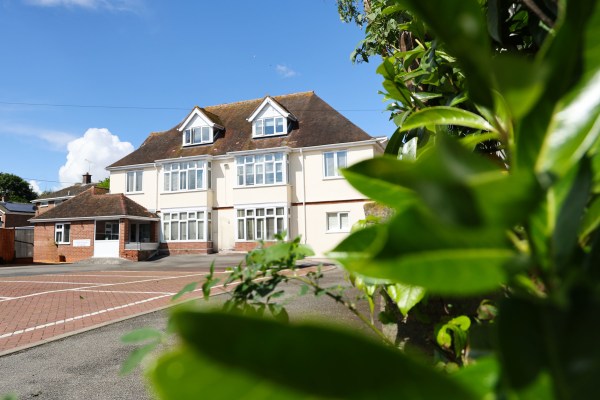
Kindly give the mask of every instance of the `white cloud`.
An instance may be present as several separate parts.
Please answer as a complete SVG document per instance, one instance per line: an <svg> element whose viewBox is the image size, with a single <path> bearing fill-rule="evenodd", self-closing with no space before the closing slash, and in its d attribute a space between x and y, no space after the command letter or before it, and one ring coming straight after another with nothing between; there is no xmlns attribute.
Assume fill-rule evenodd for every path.
<svg viewBox="0 0 600 400"><path fill-rule="evenodd" d="M296 71L284 65L280 64L276 65L276 72L281 76L284 78L290 78L295 76L298 75Z"/></svg>
<svg viewBox="0 0 600 400"><path fill-rule="evenodd" d="M42 191L39 185L38 181L34 180L29 180L28 182L35 193L40 194L42 193Z"/></svg>
<svg viewBox="0 0 600 400"><path fill-rule="evenodd" d="M106 128L89 128L82 137L76 139L69 142L67 146L68 152L66 159L66 163L59 168L59 179L65 187L74 183L81 182L83 173L89 172L92 176L92 181L97 182L106 178L110 175L104 168L120 159L134 150L133 144L126 142L121 142L118 136L114 135Z"/></svg>
<svg viewBox="0 0 600 400"><path fill-rule="evenodd" d="M26 3L33 6L48 7L84 8L90 10L128 11L133 12L137 12L142 8L142 4L141 0L25 0Z"/></svg>
<svg viewBox="0 0 600 400"><path fill-rule="evenodd" d="M20 124L4 123L3 121L0 125L0 134L5 133L5 134L22 136L35 137L49 144L52 150L61 151L65 150L68 143L77 137L70 133L31 126Z"/></svg>

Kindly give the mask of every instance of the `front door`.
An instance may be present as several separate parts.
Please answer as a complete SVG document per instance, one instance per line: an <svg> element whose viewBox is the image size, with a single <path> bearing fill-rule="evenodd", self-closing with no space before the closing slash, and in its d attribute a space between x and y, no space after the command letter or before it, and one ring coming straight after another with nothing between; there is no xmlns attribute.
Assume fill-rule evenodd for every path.
<svg viewBox="0 0 600 400"><path fill-rule="evenodd" d="M94 252L94 257L101 258L119 258L119 220L108 220L106 221L96 221L95 231Z"/></svg>

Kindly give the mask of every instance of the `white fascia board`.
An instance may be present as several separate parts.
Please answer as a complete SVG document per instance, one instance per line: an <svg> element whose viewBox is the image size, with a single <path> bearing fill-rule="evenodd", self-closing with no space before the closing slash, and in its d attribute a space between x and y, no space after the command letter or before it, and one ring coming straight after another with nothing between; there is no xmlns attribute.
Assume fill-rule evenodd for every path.
<svg viewBox="0 0 600 400"><path fill-rule="evenodd" d="M290 203L284 203L278 202L280 203L260 203L240 204L236 204L233 206L235 210L239 209L256 208L264 208L279 207L283 207L287 208L292 204ZM287 215L287 210L285 212Z"/></svg>
<svg viewBox="0 0 600 400"><path fill-rule="evenodd" d="M354 142L347 142L331 144L315 146L311 146L291 149L294 152L299 152L300 150L305 151L314 151L330 149L343 148L358 147L366 145L373 145L379 143L379 139L377 138L367 140Z"/></svg>
<svg viewBox="0 0 600 400"><path fill-rule="evenodd" d="M130 170L137 170L150 167L155 167L155 163L147 163L143 164L136 164L123 166L111 167L106 167L105 170L109 171Z"/></svg>
<svg viewBox="0 0 600 400"><path fill-rule="evenodd" d="M194 116L198 116L208 124L211 128L224 129L224 127L212 121L197 105L190 113L183 123L177 128L181 132L183 132L185 128L191 121Z"/></svg>
<svg viewBox="0 0 600 400"><path fill-rule="evenodd" d="M273 99L269 96L267 96L260 105L256 109L246 121L252 122L263 109L266 105L270 105L274 108L284 117L295 121L297 120L295 116L289 112L285 110Z"/></svg>
<svg viewBox="0 0 600 400"><path fill-rule="evenodd" d="M199 206L197 207L180 207L166 208L162 208L159 212L163 214L165 213L180 212L184 212L205 211L210 211L213 209L206 206Z"/></svg>
<svg viewBox="0 0 600 400"><path fill-rule="evenodd" d="M65 200L65 201L76 196L73 195L68 195L70 196L65 196L50 198L38 199L30 201L35 204L36 203L46 202L51 201L61 200Z"/></svg>
<svg viewBox="0 0 600 400"><path fill-rule="evenodd" d="M283 147L278 147L263 149L252 150L238 151L228 152L227 155L235 156L238 155L246 155L259 154L279 152L289 153L293 151L293 149L287 146L281 146Z"/></svg>
<svg viewBox="0 0 600 400"><path fill-rule="evenodd" d="M198 155L198 156L176 157L178 158L164 159L156 160L154 166L161 165L173 162L188 161L197 160L206 161L210 161L214 158L210 155Z"/></svg>
<svg viewBox="0 0 600 400"><path fill-rule="evenodd" d="M84 221L104 220L125 219L137 220L150 221L160 221L160 218L146 217L140 217L124 215L116 215L114 216L108 216L86 217L64 218L38 219L34 220L28 220L32 223L61 222Z"/></svg>

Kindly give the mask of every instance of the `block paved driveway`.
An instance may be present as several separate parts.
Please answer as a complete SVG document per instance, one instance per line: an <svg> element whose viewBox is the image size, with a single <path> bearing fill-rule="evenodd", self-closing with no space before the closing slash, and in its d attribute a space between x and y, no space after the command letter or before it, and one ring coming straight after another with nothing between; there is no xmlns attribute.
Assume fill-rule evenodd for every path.
<svg viewBox="0 0 600 400"><path fill-rule="evenodd" d="M16 351L62 337L164 308L173 305L172 297L186 285L192 282L198 282L198 288L193 292L185 295L182 300L202 297L201 284L209 271L210 262L215 261L216 277L226 275L225 268L236 265L243 260L243 254L227 255L189 256L171 256L154 261L134 263L120 261L114 264L105 264L116 260L95 260L67 265L47 265L8 267L0 267L0 355ZM303 274L315 269L318 262L305 262L305 268L300 270ZM219 284L213 288L212 295L222 293L225 289Z"/></svg>

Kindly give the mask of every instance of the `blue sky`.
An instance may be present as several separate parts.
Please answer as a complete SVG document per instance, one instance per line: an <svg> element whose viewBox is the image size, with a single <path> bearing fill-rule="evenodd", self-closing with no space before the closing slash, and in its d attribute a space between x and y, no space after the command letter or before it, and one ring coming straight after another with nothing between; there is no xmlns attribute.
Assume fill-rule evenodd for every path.
<svg viewBox="0 0 600 400"><path fill-rule="evenodd" d="M375 72L379 59L367 64L352 65L349 55L364 35L357 26L340 22L335 0L258 0L254 1L114 0L0 0L0 172L13 173L31 182L36 189L50 190L80 181L81 174L89 169L95 181L108 175L105 167L139 146L150 132L166 130L180 122L195 105L206 106L296 92L312 90L372 136L390 135L393 131L380 94L381 79Z"/></svg>

